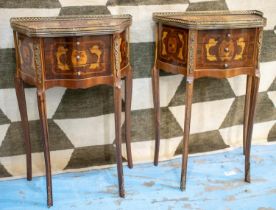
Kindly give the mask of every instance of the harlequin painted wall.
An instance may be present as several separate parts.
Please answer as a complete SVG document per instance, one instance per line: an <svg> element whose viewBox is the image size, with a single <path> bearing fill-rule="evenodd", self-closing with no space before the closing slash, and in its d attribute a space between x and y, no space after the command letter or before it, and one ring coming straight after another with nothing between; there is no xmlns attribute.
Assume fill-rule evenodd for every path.
<svg viewBox="0 0 276 210"><path fill-rule="evenodd" d="M0 0L0 169L0 177L4 178L25 176L25 159L20 120L13 82L15 67L15 59L12 32L9 26L9 17L20 16L48 16L88 14L119 14L128 13L133 16L133 24L131 28L131 63L134 70L132 112L132 147L135 162L152 161L154 145L152 88L151 86L150 71L153 64L154 52L154 25L152 21L152 12L176 11L215 10L237 10L256 9L261 10L268 19L265 29L261 60L261 81L259 91L253 136L253 144L265 144L276 140L276 35L274 29L276 25L276 0L250 0L246 1L238 0L136 0L50 0L46 1L34 0L21 1L17 0ZM101 86L85 90L71 90L63 88L54 88L47 91L47 107L53 172L77 170L85 170L92 167L104 166L115 163L114 146L114 137L113 92L111 87ZM242 145L242 133L243 111L245 88L245 76L240 76L233 78L220 80L208 78L199 79L195 83L195 90L193 102L192 121L190 145L190 153L196 153L219 150ZM184 112L184 81L182 76L176 75L162 74L160 80L161 102L161 159L169 159L181 153L181 143L183 130ZM26 92L28 111L30 123L33 153L33 165L34 175L44 174L44 166L35 91L33 87L28 86Z"/></svg>

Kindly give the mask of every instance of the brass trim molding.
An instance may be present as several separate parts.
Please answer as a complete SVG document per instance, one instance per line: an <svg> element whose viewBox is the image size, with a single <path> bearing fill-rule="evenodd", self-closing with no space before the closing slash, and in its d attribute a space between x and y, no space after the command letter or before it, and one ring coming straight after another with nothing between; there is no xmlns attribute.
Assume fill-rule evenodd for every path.
<svg viewBox="0 0 276 210"><path fill-rule="evenodd" d="M39 39L35 39L33 43L34 60L35 65L36 77L39 84L43 83L42 82L42 73L41 56L41 50L40 41Z"/></svg>
<svg viewBox="0 0 276 210"><path fill-rule="evenodd" d="M132 22L132 16L128 14L122 15L73 15L53 17L15 17L10 19L10 23L13 30L26 35L30 37L57 37L72 36L95 35L111 34L118 33L122 32L125 28L130 26ZM117 24L95 25L88 27L64 27L35 28L27 23L47 22L62 21L67 21L69 22L73 20L76 21L86 20L88 21L92 20L93 22L97 21L108 20L112 21L117 20L121 20Z"/></svg>
<svg viewBox="0 0 276 210"><path fill-rule="evenodd" d="M115 65L114 66L114 77L115 85L117 88L121 88L121 81L120 83L121 75L121 66L120 68L121 60L121 49L120 51L121 41L122 41L120 35L115 33L113 41L114 43L114 51L113 53Z"/></svg>
<svg viewBox="0 0 276 210"><path fill-rule="evenodd" d="M186 74L193 74L193 72L195 69L195 59L196 47L197 31L195 30L191 30L190 29L189 34L188 46L190 46L188 52L188 73Z"/></svg>
<svg viewBox="0 0 276 210"><path fill-rule="evenodd" d="M266 24L266 18L263 17L263 13L259 11L255 10L235 11L221 10L223 11L199 11L177 12L163 12L153 13L153 20L157 22L162 22L162 23L190 29L218 29L251 28L264 27ZM255 18L251 20L233 20L225 21L223 16L228 16L233 14L233 16L238 15L242 16L243 15L255 15ZM200 16L209 16L207 15L214 16L220 16L222 21L216 20L218 21L212 21L207 19L197 20L189 20L188 17L192 17L194 16L200 18ZM178 17L181 16L181 18ZM184 18L187 17L187 19Z"/></svg>
<svg viewBox="0 0 276 210"><path fill-rule="evenodd" d="M257 69L259 70L260 69L261 55L261 51L263 40L263 31L262 29L259 33L258 46L257 45L258 51L258 58Z"/></svg>

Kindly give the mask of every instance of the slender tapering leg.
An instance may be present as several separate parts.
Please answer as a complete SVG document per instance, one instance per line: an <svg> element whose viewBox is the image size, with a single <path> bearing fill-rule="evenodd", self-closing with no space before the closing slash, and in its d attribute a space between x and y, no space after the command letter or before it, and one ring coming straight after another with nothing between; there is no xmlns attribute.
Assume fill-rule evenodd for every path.
<svg viewBox="0 0 276 210"><path fill-rule="evenodd" d="M251 92L252 80L252 76L247 75L246 91L245 100L244 113L244 117L243 134L243 153L245 156L247 134L248 127L248 123L249 109Z"/></svg>
<svg viewBox="0 0 276 210"><path fill-rule="evenodd" d="M190 132L191 116L192 105L193 91L193 79L189 78L187 78L186 85L185 108L185 115L184 126L183 145L182 164L180 189L182 190L182 191L186 189L186 182L187 170L188 156L189 136Z"/></svg>
<svg viewBox="0 0 276 210"><path fill-rule="evenodd" d="M23 130L25 146L26 156L27 176L27 180L32 180L32 168L31 151L30 132L28 120L27 110L26 103L23 81L19 78L16 77L15 80L15 86L18 104L21 117L21 122Z"/></svg>
<svg viewBox="0 0 276 210"><path fill-rule="evenodd" d="M122 107L121 98L121 88L116 86L114 88L114 95L115 123L115 136L116 152L117 168L119 187L119 193L120 197L124 197L125 196L124 185L123 170L122 161L121 142L121 111ZM119 81L118 84L120 83Z"/></svg>
<svg viewBox="0 0 276 210"><path fill-rule="evenodd" d="M154 109L154 117L155 135L155 146L154 161L154 165L157 166L158 164L159 155L160 141L160 104L159 85L159 69L158 69L154 66L152 70L152 85Z"/></svg>
<svg viewBox="0 0 276 210"><path fill-rule="evenodd" d="M258 91L259 83L259 77L257 76L253 76L252 79L252 87L250 93L250 103L249 107L248 126L247 133L246 137L247 137L246 141L245 160L245 180L246 182L250 182L250 156L251 144L253 128L254 119L256 103Z"/></svg>
<svg viewBox="0 0 276 210"><path fill-rule="evenodd" d="M125 134L126 144L127 154L128 166L129 168L133 168L132 154L131 151L131 110L132 92L132 70L128 71L125 81Z"/></svg>
<svg viewBox="0 0 276 210"><path fill-rule="evenodd" d="M46 175L47 195L47 201L48 207L52 206L53 205L52 190L52 186L51 167L50 158L49 143L48 139L49 139L48 131L47 112L46 107L46 103L45 92L43 91L38 90L37 93L38 108L39 112L41 127L42 137L44 149L45 166L46 170Z"/></svg>

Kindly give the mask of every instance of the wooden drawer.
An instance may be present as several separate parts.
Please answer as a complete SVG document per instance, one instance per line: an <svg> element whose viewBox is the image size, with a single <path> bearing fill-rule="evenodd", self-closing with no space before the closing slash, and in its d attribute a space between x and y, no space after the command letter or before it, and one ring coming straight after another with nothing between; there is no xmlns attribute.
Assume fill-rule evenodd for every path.
<svg viewBox="0 0 276 210"><path fill-rule="evenodd" d="M221 42L224 40L228 41L230 40L237 41L242 38L244 42L255 42L256 36L256 29L219 29L217 30L202 30L198 31L198 36L197 41L199 44L204 43L209 43L209 42L211 39L217 42Z"/></svg>
<svg viewBox="0 0 276 210"><path fill-rule="evenodd" d="M159 34L159 40L158 55L158 59L163 62L185 67L187 64L187 54L188 34L188 30L179 28L176 28L171 26L167 26L163 25L160 33Z"/></svg>
<svg viewBox="0 0 276 210"><path fill-rule="evenodd" d="M234 30L209 30L199 31L198 36L197 56L196 63L196 68L201 69L209 69L213 68L222 69L244 67L250 67L254 66L254 60L256 49L255 51L256 46L255 41L256 33L256 29L236 29Z"/></svg>
<svg viewBox="0 0 276 210"><path fill-rule="evenodd" d="M46 70L46 79L73 79L84 78L94 76L104 76L111 75L111 68L110 64L111 52L110 53L111 45L111 36L108 35L104 36L98 36L76 37L52 38L45 38L44 43L45 66Z"/></svg>

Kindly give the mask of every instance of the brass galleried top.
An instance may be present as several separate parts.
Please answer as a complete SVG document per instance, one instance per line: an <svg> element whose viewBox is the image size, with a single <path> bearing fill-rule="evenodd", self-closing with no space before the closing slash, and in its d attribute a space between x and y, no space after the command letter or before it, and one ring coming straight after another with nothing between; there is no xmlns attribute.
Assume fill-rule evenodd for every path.
<svg viewBox="0 0 276 210"><path fill-rule="evenodd" d="M193 12L169 12L153 13L153 19L157 22L161 22L166 24L173 25L180 27L194 29L223 29L246 28L251 28L264 27L266 24L266 18L263 17L263 13L259 11L254 10L240 11L228 11L225 10L221 11L215 11Z"/></svg>
<svg viewBox="0 0 276 210"><path fill-rule="evenodd" d="M84 15L82 16L70 16L48 17L25 17L11 18L10 23L13 30L24 34L31 37L55 37L72 36L93 35L97 35L118 33L122 32L125 28L130 26L132 19L131 15Z"/></svg>

